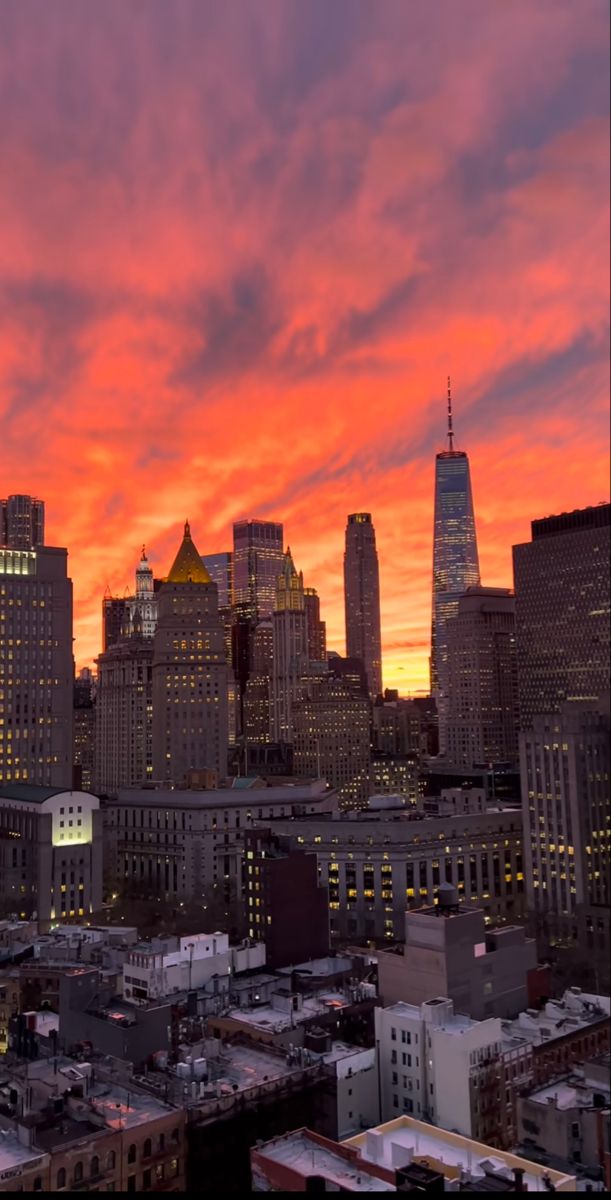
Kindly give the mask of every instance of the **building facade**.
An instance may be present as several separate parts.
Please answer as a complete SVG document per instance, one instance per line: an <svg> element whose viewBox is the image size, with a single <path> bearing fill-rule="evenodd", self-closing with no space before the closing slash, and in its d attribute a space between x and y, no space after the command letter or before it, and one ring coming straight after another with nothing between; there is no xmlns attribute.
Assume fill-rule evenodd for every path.
<svg viewBox="0 0 611 1200"><path fill-rule="evenodd" d="M303 574L296 571L289 548L284 558L282 572L277 579L276 601L272 620L273 636L272 663L273 737L274 742L293 742L293 705L299 699L302 679L307 669L307 629L304 597Z"/></svg>
<svg viewBox="0 0 611 1200"><path fill-rule="evenodd" d="M72 581L67 577L67 550L39 546L27 549L0 548L0 786L13 782L69 787L72 783L73 731Z"/></svg>
<svg viewBox="0 0 611 1200"><path fill-rule="evenodd" d="M74 741L73 761L74 769L73 785L79 790L91 791L93 787L95 768L95 680L89 668L83 668L75 680L74 689L73 735Z"/></svg>
<svg viewBox="0 0 611 1200"><path fill-rule="evenodd" d="M277 578L282 573L284 556L282 523L257 520L238 521L233 528L233 603L236 610L241 616L254 620L270 618L275 607Z"/></svg>
<svg viewBox="0 0 611 1200"><path fill-rule="evenodd" d="M560 713L533 717L531 729L521 734L521 766L525 839L525 860L529 907L537 912L573 918L580 905L593 905L608 913L610 900L611 830L609 712L597 702L565 702Z"/></svg>
<svg viewBox="0 0 611 1200"><path fill-rule="evenodd" d="M452 1000L437 996L417 1005L401 1002L376 1010L375 1019L382 1116L385 1121L406 1113L468 1137L488 1140L493 1129L487 1113L481 1109L477 1084L478 1066L486 1060L498 1057L502 1042L502 1029L499 1017L479 1021L455 1012Z"/></svg>
<svg viewBox="0 0 611 1200"><path fill-rule="evenodd" d="M515 599L508 589L472 587L458 601L457 615L446 621L448 695L446 707L446 755L451 764L469 767L491 763L516 763L518 756L518 699L515 633Z"/></svg>
<svg viewBox="0 0 611 1200"><path fill-rule="evenodd" d="M374 527L369 513L357 513L349 515L346 530L344 569L346 639L346 657L360 659L365 668L369 693L374 699L382 693L382 666L379 568Z"/></svg>
<svg viewBox="0 0 611 1200"><path fill-rule="evenodd" d="M293 707L293 763L295 775L326 779L330 787L338 792L341 808L348 809L365 807L370 793L370 761L371 757L370 704L366 698L355 694L341 681L331 675L327 679L316 681L303 690L307 693Z"/></svg>
<svg viewBox="0 0 611 1200"><path fill-rule="evenodd" d="M100 908L102 900L102 822L98 798L88 793L23 784L0 787L0 894L5 905L14 905L14 911L24 918L36 916L43 925L51 921L83 917Z"/></svg>
<svg viewBox="0 0 611 1200"><path fill-rule="evenodd" d="M97 658L98 678L95 717L96 722L94 771L95 789L103 794L115 794L121 788L141 785L153 778L152 701L153 639L138 636L120 639Z"/></svg>
<svg viewBox="0 0 611 1200"><path fill-rule="evenodd" d="M425 819L381 811L357 813L354 817L320 821L305 817L291 823L274 820L273 831L294 837L297 845L317 853L321 882L328 884L332 935L341 938L402 942L405 936L405 909L433 903L443 880L454 884L463 900L482 908L487 920L515 922L523 919L525 903L521 810L517 809L490 809L486 813Z"/></svg>
<svg viewBox="0 0 611 1200"><path fill-rule="evenodd" d="M153 710L153 777L157 782L181 784L191 769L214 768L223 778L227 771L228 741L228 671L223 624L219 616L217 589L204 567L190 535L190 524L186 521L183 540L173 565L159 592L159 616L154 638L152 673Z"/></svg>
<svg viewBox="0 0 611 1200"><path fill-rule="evenodd" d="M327 888L319 882L316 856L295 848L288 839L275 836L270 829L247 830L245 834L245 896L248 914L248 932L250 937L264 942L266 949L266 966L274 969L322 957L329 953L329 913Z"/></svg>
<svg viewBox="0 0 611 1200"><path fill-rule="evenodd" d="M308 657L311 662L319 662L326 661L327 654L326 647L326 623L320 618L320 600L316 589L309 587L304 587L304 603L306 615L307 635L307 649Z"/></svg>
<svg viewBox="0 0 611 1200"><path fill-rule="evenodd" d="M231 550L202 556L202 562L213 582L217 584L219 608L229 609L233 601L233 556Z"/></svg>
<svg viewBox="0 0 611 1200"><path fill-rule="evenodd" d="M447 621L457 615L459 598L467 589L480 583L479 562L468 454L454 449L450 392L448 380L448 449L436 454L431 655L431 691L437 702L439 725L439 750L443 753L446 747L446 711L448 686L447 673Z"/></svg>
<svg viewBox="0 0 611 1200"><path fill-rule="evenodd" d="M45 506L43 501L26 494L14 494L5 499L0 499L0 546L15 549L30 550L44 545L45 519Z"/></svg>
<svg viewBox="0 0 611 1200"><path fill-rule="evenodd" d="M610 674L610 588L609 577L611 505L607 504L533 521L531 542L513 546L520 723L521 730L530 729L535 715L557 712L565 700L590 699L608 694Z"/></svg>
<svg viewBox="0 0 611 1200"><path fill-rule="evenodd" d="M337 812L337 802L322 780L307 785L221 788L208 791L126 789L104 803L104 828L105 860L110 880L121 887L132 886L156 896L166 895L183 899L201 897L212 885L233 883L241 891L245 830L260 820Z"/></svg>

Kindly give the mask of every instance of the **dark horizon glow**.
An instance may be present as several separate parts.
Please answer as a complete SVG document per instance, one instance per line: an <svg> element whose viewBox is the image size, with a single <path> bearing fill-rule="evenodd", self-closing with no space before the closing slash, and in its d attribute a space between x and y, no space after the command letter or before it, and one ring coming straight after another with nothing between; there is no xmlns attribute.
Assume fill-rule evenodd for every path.
<svg viewBox="0 0 611 1200"><path fill-rule="evenodd" d="M405 692L428 689L435 452L446 443L446 378L452 376L455 446L469 453L483 584L511 586L511 543L528 540L531 518L599 502L608 496L609 14L606 0L437 0L384 0L266 0L265 4L195 0L102 0L5 0L0 9L0 220L0 493L28 491L47 500L47 542L68 546L75 589L76 664L90 663L101 647L101 599L106 586L120 595L131 584L143 541L156 574L168 573L187 516L201 555L230 549L232 521L251 516L280 521L306 585L318 588L330 649L344 650L342 553L346 516L360 510L373 513L380 565L384 682Z"/></svg>

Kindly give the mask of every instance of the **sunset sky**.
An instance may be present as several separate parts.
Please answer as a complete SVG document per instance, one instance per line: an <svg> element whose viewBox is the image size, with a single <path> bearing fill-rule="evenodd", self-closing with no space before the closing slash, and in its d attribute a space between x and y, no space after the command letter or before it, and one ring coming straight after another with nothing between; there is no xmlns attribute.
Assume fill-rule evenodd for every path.
<svg viewBox="0 0 611 1200"><path fill-rule="evenodd" d="M380 555L385 684L410 694L428 687L434 454L443 444L446 375L452 375L457 448L469 450L483 583L511 585L511 543L528 539L530 519L608 498L608 179L608 1L595 0L3 0L0 12L0 493L33 492L47 502L47 542L68 546L75 589L76 665L91 664L100 647L102 594L130 586L143 541L157 575L168 571L187 516L201 554L230 548L232 522L243 516L282 520L298 568L319 591L331 649L344 649L342 554L347 513L372 511Z"/></svg>

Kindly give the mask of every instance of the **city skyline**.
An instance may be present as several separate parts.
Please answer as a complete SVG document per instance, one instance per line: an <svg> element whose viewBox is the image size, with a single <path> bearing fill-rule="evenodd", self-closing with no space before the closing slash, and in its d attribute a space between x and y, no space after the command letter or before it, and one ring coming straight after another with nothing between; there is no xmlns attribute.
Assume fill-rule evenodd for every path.
<svg viewBox="0 0 611 1200"><path fill-rule="evenodd" d="M103 21L87 6L22 2L0 12L0 34L7 51L1 144L5 166L0 196L5 233L0 270L1 493L28 493L46 500L46 542L67 547L75 595L76 667L91 663L101 648L100 603L106 586L120 595L131 581L143 541L156 574L166 574L186 515L204 556L230 550L232 522L247 516L282 522L307 586L317 589L332 651L344 645L342 554L346 514L372 512L380 562L384 684L407 693L428 691L435 453L444 445L444 378L452 375L457 448L468 452L476 507L481 577L485 586L512 586L511 546L529 541L531 519L595 504L608 497L608 8L599 0L502 6L471 0L462 6L328 4L245 6L168 6L151 0L144 10L106 1Z"/></svg>

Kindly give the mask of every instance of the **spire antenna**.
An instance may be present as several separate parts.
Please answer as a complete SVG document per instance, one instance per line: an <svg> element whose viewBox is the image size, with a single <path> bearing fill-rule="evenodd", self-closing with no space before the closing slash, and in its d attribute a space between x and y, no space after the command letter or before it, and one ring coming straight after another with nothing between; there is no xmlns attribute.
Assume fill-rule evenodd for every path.
<svg viewBox="0 0 611 1200"><path fill-rule="evenodd" d="M450 453L453 451L453 442L454 434L453 430L452 413L451 381L450 376L448 376L447 385L447 404L448 426L448 440Z"/></svg>

